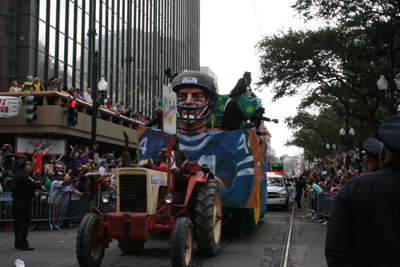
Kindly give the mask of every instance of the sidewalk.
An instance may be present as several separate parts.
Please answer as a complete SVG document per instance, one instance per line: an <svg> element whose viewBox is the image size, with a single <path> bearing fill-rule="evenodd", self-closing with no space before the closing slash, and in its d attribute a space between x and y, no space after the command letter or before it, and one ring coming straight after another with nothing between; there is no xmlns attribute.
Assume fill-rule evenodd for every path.
<svg viewBox="0 0 400 267"><path fill-rule="evenodd" d="M302 221L301 215L302 211L298 210L296 205L294 205L295 209L290 250L289 257L289 266L318 267L323 267L327 265L324 252L325 248L325 241L327 229L327 226L324 226L316 222L310 222L311 217L307 217L306 221Z"/></svg>

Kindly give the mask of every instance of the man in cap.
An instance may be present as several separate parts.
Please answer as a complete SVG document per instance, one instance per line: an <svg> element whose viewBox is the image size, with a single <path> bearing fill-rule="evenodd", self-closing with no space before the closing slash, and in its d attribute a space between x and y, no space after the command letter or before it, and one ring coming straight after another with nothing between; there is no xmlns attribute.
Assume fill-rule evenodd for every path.
<svg viewBox="0 0 400 267"><path fill-rule="evenodd" d="M329 266L400 266L400 259L399 255L400 249L400 166L400 116L391 116L380 125L378 132L382 145L379 158L380 170L356 177L348 181L341 189L335 201L329 222L326 240L325 255Z"/></svg>
<svg viewBox="0 0 400 267"><path fill-rule="evenodd" d="M235 86L232 91L238 91L240 95L238 96L244 95L248 89L249 91L250 89L249 87L252 81L251 74L251 72L247 72L247 71L243 74L243 78L240 78Z"/></svg>
<svg viewBox="0 0 400 267"><path fill-rule="evenodd" d="M30 223L32 206L32 199L34 195L35 190L45 190L45 188L38 183L35 183L33 179L30 177L30 173L32 170L32 164L26 158L22 158L17 165L19 169L13 176L10 187L13 193L14 218L15 240L15 244L14 242L15 249L26 250L34 250L29 245L27 239L28 231Z"/></svg>
<svg viewBox="0 0 400 267"><path fill-rule="evenodd" d="M169 68L167 68L164 72L165 75L169 78L171 82L173 81L175 77L179 75L179 73L174 73L174 71Z"/></svg>
<svg viewBox="0 0 400 267"><path fill-rule="evenodd" d="M241 94L238 89L233 89L230 94L230 98L225 105L221 125L222 130L231 131L237 130L240 129L240 122L245 121L249 126L253 127L255 126L247 117L240 108L239 103L239 99Z"/></svg>
<svg viewBox="0 0 400 267"><path fill-rule="evenodd" d="M382 143L378 140L373 138L367 138L363 143L364 152L363 150L362 153L364 154L363 159L363 163L368 172L372 172L380 170L379 163L379 157Z"/></svg>

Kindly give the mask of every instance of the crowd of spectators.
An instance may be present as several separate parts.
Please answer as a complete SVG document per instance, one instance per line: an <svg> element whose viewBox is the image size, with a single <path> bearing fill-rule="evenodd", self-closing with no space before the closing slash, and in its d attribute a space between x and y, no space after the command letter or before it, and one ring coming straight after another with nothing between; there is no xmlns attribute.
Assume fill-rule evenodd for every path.
<svg viewBox="0 0 400 267"><path fill-rule="evenodd" d="M296 201L298 209L303 209L305 208L301 201L301 197L305 195L304 199L311 199L310 207L312 207L312 221L320 219L320 216L316 213L317 209L317 200L318 194L324 193L336 196L346 182L353 178L364 174L368 172L368 168L362 163L360 159L356 159L348 165L338 163L336 161L332 163L331 167L323 169L319 171L313 170L305 170L300 176L287 179L287 183L292 184L288 187L289 191L290 201ZM310 198L307 198L307 194L309 194Z"/></svg>
<svg viewBox="0 0 400 267"><path fill-rule="evenodd" d="M88 103L93 104L92 93L91 87L84 91L83 89L70 87L62 87L63 77L52 77L46 82L47 86L47 91L38 77L27 76L27 82L17 81L15 80L11 82L9 92L29 92L52 91L57 91L68 96L84 101ZM104 104L99 107L110 111L116 114L130 118L134 119L145 124L146 124L156 117L151 118L148 116L143 116L142 112L138 110L134 112L131 106L125 108L123 101L112 103L111 98L104 99ZM101 101L101 96L98 94L98 100ZM66 106L64 102L62 102L62 106Z"/></svg>
<svg viewBox="0 0 400 267"><path fill-rule="evenodd" d="M52 223L53 228L58 229L71 226L68 220L63 220L67 211L70 194L74 194L81 195L86 194L89 196L95 197L99 191L116 191L116 185L117 181L112 169L121 167L121 158L115 158L116 151L101 153L101 157L93 156L99 146L92 147L78 146L72 147L71 151L67 157L61 155L57 158L55 154L50 154L54 144L50 145L43 152L41 148L46 146L46 142L44 139L40 144L33 152L32 159L28 154L29 152L27 148L24 155L17 154L13 153L13 147L9 144L5 144L0 152L2 160L0 168L0 192L11 192L9 186L10 182L15 171L16 162L20 158L27 157L32 163L32 170L31 177L45 186L47 193L45 195L48 203L48 207L52 214L51 218L55 218ZM5 201L6 219L11 219L13 215L13 201ZM8 222L1 226L3 231L13 231L12 223ZM48 158L43 162L45 156Z"/></svg>

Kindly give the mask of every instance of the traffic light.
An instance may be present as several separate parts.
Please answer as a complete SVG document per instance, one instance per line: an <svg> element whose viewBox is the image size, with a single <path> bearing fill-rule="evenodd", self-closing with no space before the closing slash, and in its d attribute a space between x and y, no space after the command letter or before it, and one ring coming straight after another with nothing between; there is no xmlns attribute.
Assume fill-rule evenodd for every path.
<svg viewBox="0 0 400 267"><path fill-rule="evenodd" d="M37 102L34 95L32 94L27 94L25 97L25 122L31 126L33 126L33 122L37 120L37 116L34 113L36 112L37 108L36 106Z"/></svg>
<svg viewBox="0 0 400 267"><path fill-rule="evenodd" d="M75 126L78 122L78 112L79 106L78 101L74 98L68 97L67 117L67 127L69 128L72 126L76 127Z"/></svg>

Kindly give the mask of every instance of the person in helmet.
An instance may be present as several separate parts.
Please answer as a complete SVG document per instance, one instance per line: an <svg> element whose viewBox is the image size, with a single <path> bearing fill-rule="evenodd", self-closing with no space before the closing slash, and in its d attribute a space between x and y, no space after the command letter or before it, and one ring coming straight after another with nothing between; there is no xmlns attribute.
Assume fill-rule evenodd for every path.
<svg viewBox="0 0 400 267"><path fill-rule="evenodd" d="M199 132L201 133L206 131L206 125L210 120L216 106L217 92L216 93L217 87L215 80L209 75L196 71L188 71L180 74L174 79L171 85L173 90L177 95L177 108L179 123L178 130L179 128L181 133L195 132Z"/></svg>

